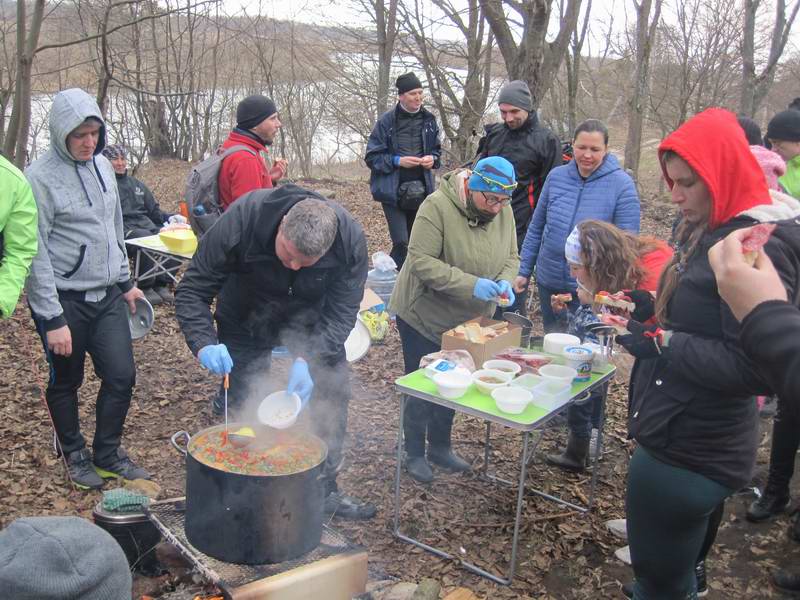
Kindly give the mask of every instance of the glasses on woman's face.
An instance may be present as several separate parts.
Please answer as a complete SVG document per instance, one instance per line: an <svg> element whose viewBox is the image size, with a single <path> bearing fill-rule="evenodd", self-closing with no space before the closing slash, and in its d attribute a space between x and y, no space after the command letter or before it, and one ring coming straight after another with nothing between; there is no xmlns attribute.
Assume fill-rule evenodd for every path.
<svg viewBox="0 0 800 600"><path fill-rule="evenodd" d="M494 207L498 206L503 207L508 206L510 203L512 198L510 196L496 195L494 194L488 195L484 192L481 192L485 200L486 204L490 207Z"/></svg>

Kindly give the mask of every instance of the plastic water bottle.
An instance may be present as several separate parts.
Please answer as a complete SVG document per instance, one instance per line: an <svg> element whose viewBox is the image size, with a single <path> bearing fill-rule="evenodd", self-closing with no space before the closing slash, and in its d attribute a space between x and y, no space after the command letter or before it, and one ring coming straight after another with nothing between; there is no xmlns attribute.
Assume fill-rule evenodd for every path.
<svg viewBox="0 0 800 600"><path fill-rule="evenodd" d="M376 293L383 301L387 308L398 274L395 261L382 250L372 255L372 260L374 268L368 272L366 286Z"/></svg>

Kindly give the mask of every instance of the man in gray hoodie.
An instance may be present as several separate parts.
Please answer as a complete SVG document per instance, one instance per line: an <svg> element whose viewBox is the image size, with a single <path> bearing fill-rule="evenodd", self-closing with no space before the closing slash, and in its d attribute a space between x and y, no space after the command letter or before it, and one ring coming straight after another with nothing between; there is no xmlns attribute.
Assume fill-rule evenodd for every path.
<svg viewBox="0 0 800 600"><path fill-rule="evenodd" d="M39 251L33 261L27 285L28 297L36 327L43 341L50 369L46 398L61 450L66 457L71 481L80 488L102 488L103 478L148 479L148 473L133 463L121 445L122 432L135 382L135 366L125 304L135 313L135 300L144 296L131 282L123 235L121 210L113 169L101 152L106 142L105 126L99 107L92 97L80 89L69 89L55 95L49 118L51 148L25 170L38 206ZM85 355L88 351L101 384L96 403L96 423L92 456L80 431L78 408L78 391L83 381Z"/></svg>

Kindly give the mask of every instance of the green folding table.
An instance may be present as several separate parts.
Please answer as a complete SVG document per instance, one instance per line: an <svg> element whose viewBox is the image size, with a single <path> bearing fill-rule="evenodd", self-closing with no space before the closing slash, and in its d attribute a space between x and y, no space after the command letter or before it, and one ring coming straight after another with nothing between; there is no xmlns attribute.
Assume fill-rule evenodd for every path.
<svg viewBox="0 0 800 600"><path fill-rule="evenodd" d="M520 525L525 489L527 466L542 438L543 428L548 421L594 389L603 385L614 376L616 368L610 364L599 372L593 372L589 381L572 385L569 400L557 408L550 410L529 404L525 411L517 415L505 413L499 410L491 396L480 393L473 384L460 399L446 399L439 395L433 381L427 378L421 369L395 380L396 391L401 392L394 499L394 535L399 539L424 549L443 558L458 560L466 569L503 585L510 585L516 569ZM522 447L517 488L517 500L509 566L507 577L499 577L450 553L422 542L401 532L400 525L400 499L403 452L403 424L406 396L428 401L486 421L486 431L482 475L488 479L512 486L516 483L489 474L490 436L492 423L513 429L522 433ZM581 512L588 512L593 506L597 474L597 463L599 456L598 452L594 459L587 506L582 506L533 488L527 488L530 492ZM602 394L602 414L597 443L601 448L605 416L606 393ZM553 356L553 362L563 364L563 359ZM535 440L531 443L531 435L537 433Z"/></svg>

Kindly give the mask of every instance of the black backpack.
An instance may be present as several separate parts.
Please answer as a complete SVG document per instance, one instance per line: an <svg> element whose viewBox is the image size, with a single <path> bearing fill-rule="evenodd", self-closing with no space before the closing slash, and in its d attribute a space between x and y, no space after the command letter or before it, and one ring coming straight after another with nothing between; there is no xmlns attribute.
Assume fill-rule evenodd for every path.
<svg viewBox="0 0 800 600"><path fill-rule="evenodd" d="M224 159L239 151L246 151L257 157L255 150L244 145L237 145L224 150L221 145L213 155L194 166L187 179L184 197L188 210L190 223L195 233L199 238L203 234L218 220L222 213L222 208L219 201L218 182L219 173Z"/></svg>

